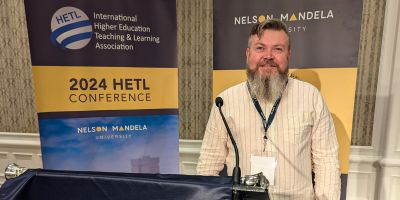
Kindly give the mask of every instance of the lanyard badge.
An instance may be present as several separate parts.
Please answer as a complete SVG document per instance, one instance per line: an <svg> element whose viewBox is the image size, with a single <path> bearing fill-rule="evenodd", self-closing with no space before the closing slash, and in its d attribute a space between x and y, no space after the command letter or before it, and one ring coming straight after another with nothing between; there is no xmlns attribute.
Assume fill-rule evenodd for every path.
<svg viewBox="0 0 400 200"><path fill-rule="evenodd" d="M281 100L282 95L276 100L273 106L269 115L268 120L266 118L262 110L258 100L254 94L252 94L249 81L247 81L246 85L253 102L254 105L260 116L261 117L264 129L264 134L263 138L264 144L264 150L262 151L265 151L265 147L268 140L267 132L275 116ZM285 86L287 85L288 81L286 81L286 85Z"/></svg>

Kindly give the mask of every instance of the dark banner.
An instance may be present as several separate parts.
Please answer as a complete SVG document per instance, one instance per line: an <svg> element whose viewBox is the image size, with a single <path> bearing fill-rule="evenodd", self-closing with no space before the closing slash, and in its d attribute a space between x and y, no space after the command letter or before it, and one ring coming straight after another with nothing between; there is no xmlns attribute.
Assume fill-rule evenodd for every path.
<svg viewBox="0 0 400 200"><path fill-rule="evenodd" d="M251 26L260 21L273 18L279 19L287 24L292 46L292 56L290 62L291 68L341 68L358 66L357 65L362 5L362 0L338 0L334 1L326 0L296 1L288 0L276 1L254 0L248 2L244 2L240 0L233 0L228 2L220 0L214 2L214 70L235 69L243 69L245 66L245 50L247 46L247 40Z"/></svg>
<svg viewBox="0 0 400 200"><path fill-rule="evenodd" d="M56 66L60 65L67 66L125 66L176 67L176 13L171 11L175 10L175 0L163 0L137 1L116 1L112 2L104 0L68 1L54 1L40 0L34 2L26 0L26 14L28 25L32 62L33 65L49 66Z"/></svg>
<svg viewBox="0 0 400 200"><path fill-rule="evenodd" d="M104 171L144 173L179 173L178 94L178 80L176 54L176 0L150 0L145 3L140 0L122 0L113 2L104 0L68 1L38 0L36 1L25 1L35 91L44 168L48 169Z"/></svg>
<svg viewBox="0 0 400 200"><path fill-rule="evenodd" d="M291 56L289 62L289 72L292 77L311 83L320 91L332 115L339 144L339 154L342 183L342 195L341 199L345 199L347 175L349 164L350 142L352 130L354 103L357 76L358 54L361 25L361 17L363 5L363 0L304 0L298 1L284 0L280 1L268 0L254 0L250 1L232 0L213 1L214 19L214 52L213 93L214 97L227 88L246 80L246 50L251 27L256 23L273 18L281 20L287 25L291 43Z"/></svg>

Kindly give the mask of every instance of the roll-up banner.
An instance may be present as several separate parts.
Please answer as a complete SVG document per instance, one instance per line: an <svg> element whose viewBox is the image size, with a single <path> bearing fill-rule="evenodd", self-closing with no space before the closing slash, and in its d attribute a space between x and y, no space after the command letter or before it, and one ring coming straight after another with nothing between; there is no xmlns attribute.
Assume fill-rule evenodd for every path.
<svg viewBox="0 0 400 200"><path fill-rule="evenodd" d="M143 173L178 173L179 154L178 133L178 90L176 48L176 0L148 0L144 3L140 0L129 0L109 1L103 0L63 1L43 0L30 1L26 0L25 4L37 108L44 169L107 171Z"/></svg>
<svg viewBox="0 0 400 200"><path fill-rule="evenodd" d="M342 194L345 194L346 187L354 105L357 70L358 53L361 24L362 0L338 0L334 1L326 0L302 0L298 1L284 0L280 1L264 0L243 1L239 0L219 0L214 2L214 49L213 96L215 97L226 88L246 80L246 59L245 52L249 35L250 29L255 23L274 18L282 20L288 27L289 34L291 38L291 58L289 62L289 73L294 77L312 84L319 89L323 96L333 117L340 147L339 157L342 176Z"/></svg>

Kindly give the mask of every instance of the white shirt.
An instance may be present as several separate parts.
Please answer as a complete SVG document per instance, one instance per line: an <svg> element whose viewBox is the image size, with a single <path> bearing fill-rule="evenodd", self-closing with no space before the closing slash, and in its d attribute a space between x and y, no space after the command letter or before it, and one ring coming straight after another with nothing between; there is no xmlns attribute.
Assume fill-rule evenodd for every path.
<svg viewBox="0 0 400 200"><path fill-rule="evenodd" d="M246 86L246 82L241 83L226 90L219 95L225 101L222 109L238 146L240 157L240 165L242 172L242 176L250 174L251 166L250 160L251 155L276 157L278 164L276 169L274 186L269 186L269 192L271 199L331 199L338 200L340 195L340 176L338 156L338 145L333 120L318 90L310 84L294 79L289 78L288 84L284 92L274 119L268 131L268 140L264 148L264 130L261 118L252 101ZM217 175L223 168L224 163L226 163L229 176L235 164L234 151L219 113L218 108L214 105L212 109L203 140L197 171L199 175ZM267 120L274 102L268 102L259 99L260 105ZM315 192L312 183L312 169L315 174Z"/></svg>

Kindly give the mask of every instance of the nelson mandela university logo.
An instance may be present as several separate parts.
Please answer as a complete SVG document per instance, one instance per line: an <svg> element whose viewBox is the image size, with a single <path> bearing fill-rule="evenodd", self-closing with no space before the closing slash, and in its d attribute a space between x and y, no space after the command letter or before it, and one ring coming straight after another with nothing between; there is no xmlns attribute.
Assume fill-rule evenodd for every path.
<svg viewBox="0 0 400 200"><path fill-rule="evenodd" d="M52 17L51 22L51 40L53 44L61 46L64 49L80 49L86 46L90 41L93 31L91 23L88 17L84 12L77 8L73 7L62 7L55 12Z"/></svg>

